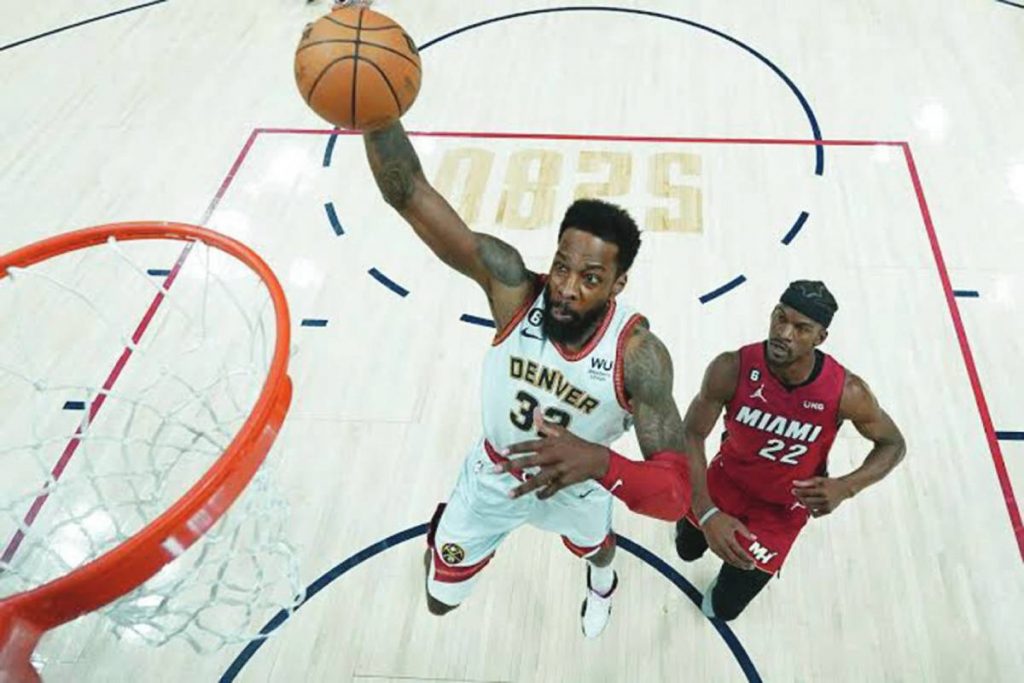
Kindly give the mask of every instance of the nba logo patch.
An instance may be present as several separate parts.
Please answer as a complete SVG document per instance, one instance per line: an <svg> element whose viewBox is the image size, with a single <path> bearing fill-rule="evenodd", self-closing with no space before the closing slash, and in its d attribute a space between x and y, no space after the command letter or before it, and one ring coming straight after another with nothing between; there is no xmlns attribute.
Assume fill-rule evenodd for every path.
<svg viewBox="0 0 1024 683"><path fill-rule="evenodd" d="M452 543L446 543L442 546L440 554L443 561L449 565L456 565L463 561L465 557L465 551L458 544Z"/></svg>

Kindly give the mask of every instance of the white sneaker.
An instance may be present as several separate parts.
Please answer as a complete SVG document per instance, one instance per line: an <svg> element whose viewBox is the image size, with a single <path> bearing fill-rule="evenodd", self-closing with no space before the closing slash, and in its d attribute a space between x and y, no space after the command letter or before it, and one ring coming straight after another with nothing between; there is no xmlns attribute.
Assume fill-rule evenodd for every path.
<svg viewBox="0 0 1024 683"><path fill-rule="evenodd" d="M712 596L713 591L717 582L717 576L707 587L704 593L701 605L701 610L705 616L712 619L716 618L713 607Z"/></svg>
<svg viewBox="0 0 1024 683"><path fill-rule="evenodd" d="M604 630L610 618L612 603L612 596L617 588L618 582L617 573L615 573L611 590L605 595L601 595L592 589L590 579L590 568L588 564L587 573L587 594L581 606L581 623L584 636L590 639L597 638Z"/></svg>

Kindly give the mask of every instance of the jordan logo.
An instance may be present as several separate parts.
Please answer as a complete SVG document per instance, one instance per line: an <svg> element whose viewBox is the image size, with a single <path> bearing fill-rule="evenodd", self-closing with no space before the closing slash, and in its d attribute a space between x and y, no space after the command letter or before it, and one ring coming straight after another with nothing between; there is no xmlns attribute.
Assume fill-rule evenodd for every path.
<svg viewBox="0 0 1024 683"><path fill-rule="evenodd" d="M751 394L749 398L760 398L763 402L768 403L767 399L764 395L764 390L765 386L763 384L752 394Z"/></svg>

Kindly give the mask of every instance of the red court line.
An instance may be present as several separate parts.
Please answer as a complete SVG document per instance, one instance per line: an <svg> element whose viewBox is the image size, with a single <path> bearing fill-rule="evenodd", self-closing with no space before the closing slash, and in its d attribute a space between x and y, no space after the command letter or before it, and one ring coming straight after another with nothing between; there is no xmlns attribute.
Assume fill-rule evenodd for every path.
<svg viewBox="0 0 1024 683"><path fill-rule="evenodd" d="M1023 560L1024 558L1024 524L1006 468L976 367L966 333L955 298L942 252L925 198L921 182L909 143L902 143L903 150L944 292L972 389L989 446L993 462L1010 518L1012 528Z"/></svg>
<svg viewBox="0 0 1024 683"><path fill-rule="evenodd" d="M8 563L16 553L25 537L24 529L31 527L48 499L50 487L60 479L81 442L82 436L98 414L133 353L152 321L192 250L195 242L186 242L175 263L132 334L131 345L125 346L103 384L101 390L93 400L87 413L66 445L60 457L51 471L51 480L44 483L44 492L34 500L21 525L12 536L0 558L0 562ZM253 130L205 211L200 222L205 223L212 214L229 187L256 139L258 132Z"/></svg>
<svg viewBox="0 0 1024 683"><path fill-rule="evenodd" d="M528 139L532 140L642 142L714 144L811 146L849 146L853 147L876 146L903 146L903 141L837 139L833 140L818 140L775 138L685 137L659 136L639 136L588 134L534 133L460 131L406 131L410 135L420 137L460 138L481 139ZM271 134L329 135L335 134L344 136L361 135L358 131L326 129L274 128L257 128L258 133Z"/></svg>

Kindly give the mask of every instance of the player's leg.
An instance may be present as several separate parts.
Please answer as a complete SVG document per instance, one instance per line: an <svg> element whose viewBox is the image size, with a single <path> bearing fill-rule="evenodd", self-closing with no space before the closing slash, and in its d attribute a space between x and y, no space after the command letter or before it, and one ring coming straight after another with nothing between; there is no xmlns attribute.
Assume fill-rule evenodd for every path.
<svg viewBox="0 0 1024 683"><path fill-rule="evenodd" d="M727 621L735 619L771 580L773 574L758 569L744 570L725 563L716 578L706 589L701 608L706 616Z"/></svg>
<svg viewBox="0 0 1024 683"><path fill-rule="evenodd" d="M465 460L458 482L447 503L438 507L431 521L427 539L428 551L425 557L427 606L431 613L439 616L450 612L469 596L481 572L491 560L498 546L508 533L526 520L535 503L531 498L509 499L508 490L518 483L510 474L492 474L490 462L478 444Z"/></svg>
<svg viewBox="0 0 1024 683"><path fill-rule="evenodd" d="M534 525L560 534L564 544L572 553L586 561L587 588L581 608L581 628L586 637L595 638L604 630L610 618L612 598L618 584L617 574L612 567L616 548L615 537L611 530L612 496L605 490L592 482L591 484L570 487L538 506L530 521Z"/></svg>
<svg viewBox="0 0 1024 683"><path fill-rule="evenodd" d="M618 585L617 575L612 566L616 551L615 535L609 531L605 540L600 548L585 557L587 564L587 592L581 607L581 625L584 635L589 638L595 638L602 633L610 618L612 597Z"/></svg>
<svg viewBox="0 0 1024 683"><path fill-rule="evenodd" d="M736 538L743 543L755 566L753 570L743 570L725 563L714 582L707 589L702 607L705 614L725 620L735 619L779 571L797 537L808 519L806 509L799 507L787 508L783 506L759 504L755 502L749 505L742 520L754 535L755 539Z"/></svg>
<svg viewBox="0 0 1024 683"><path fill-rule="evenodd" d="M675 544L678 556L686 562L694 561L702 557L709 547L705 537L699 527L688 518L685 517L676 522L676 529Z"/></svg>

